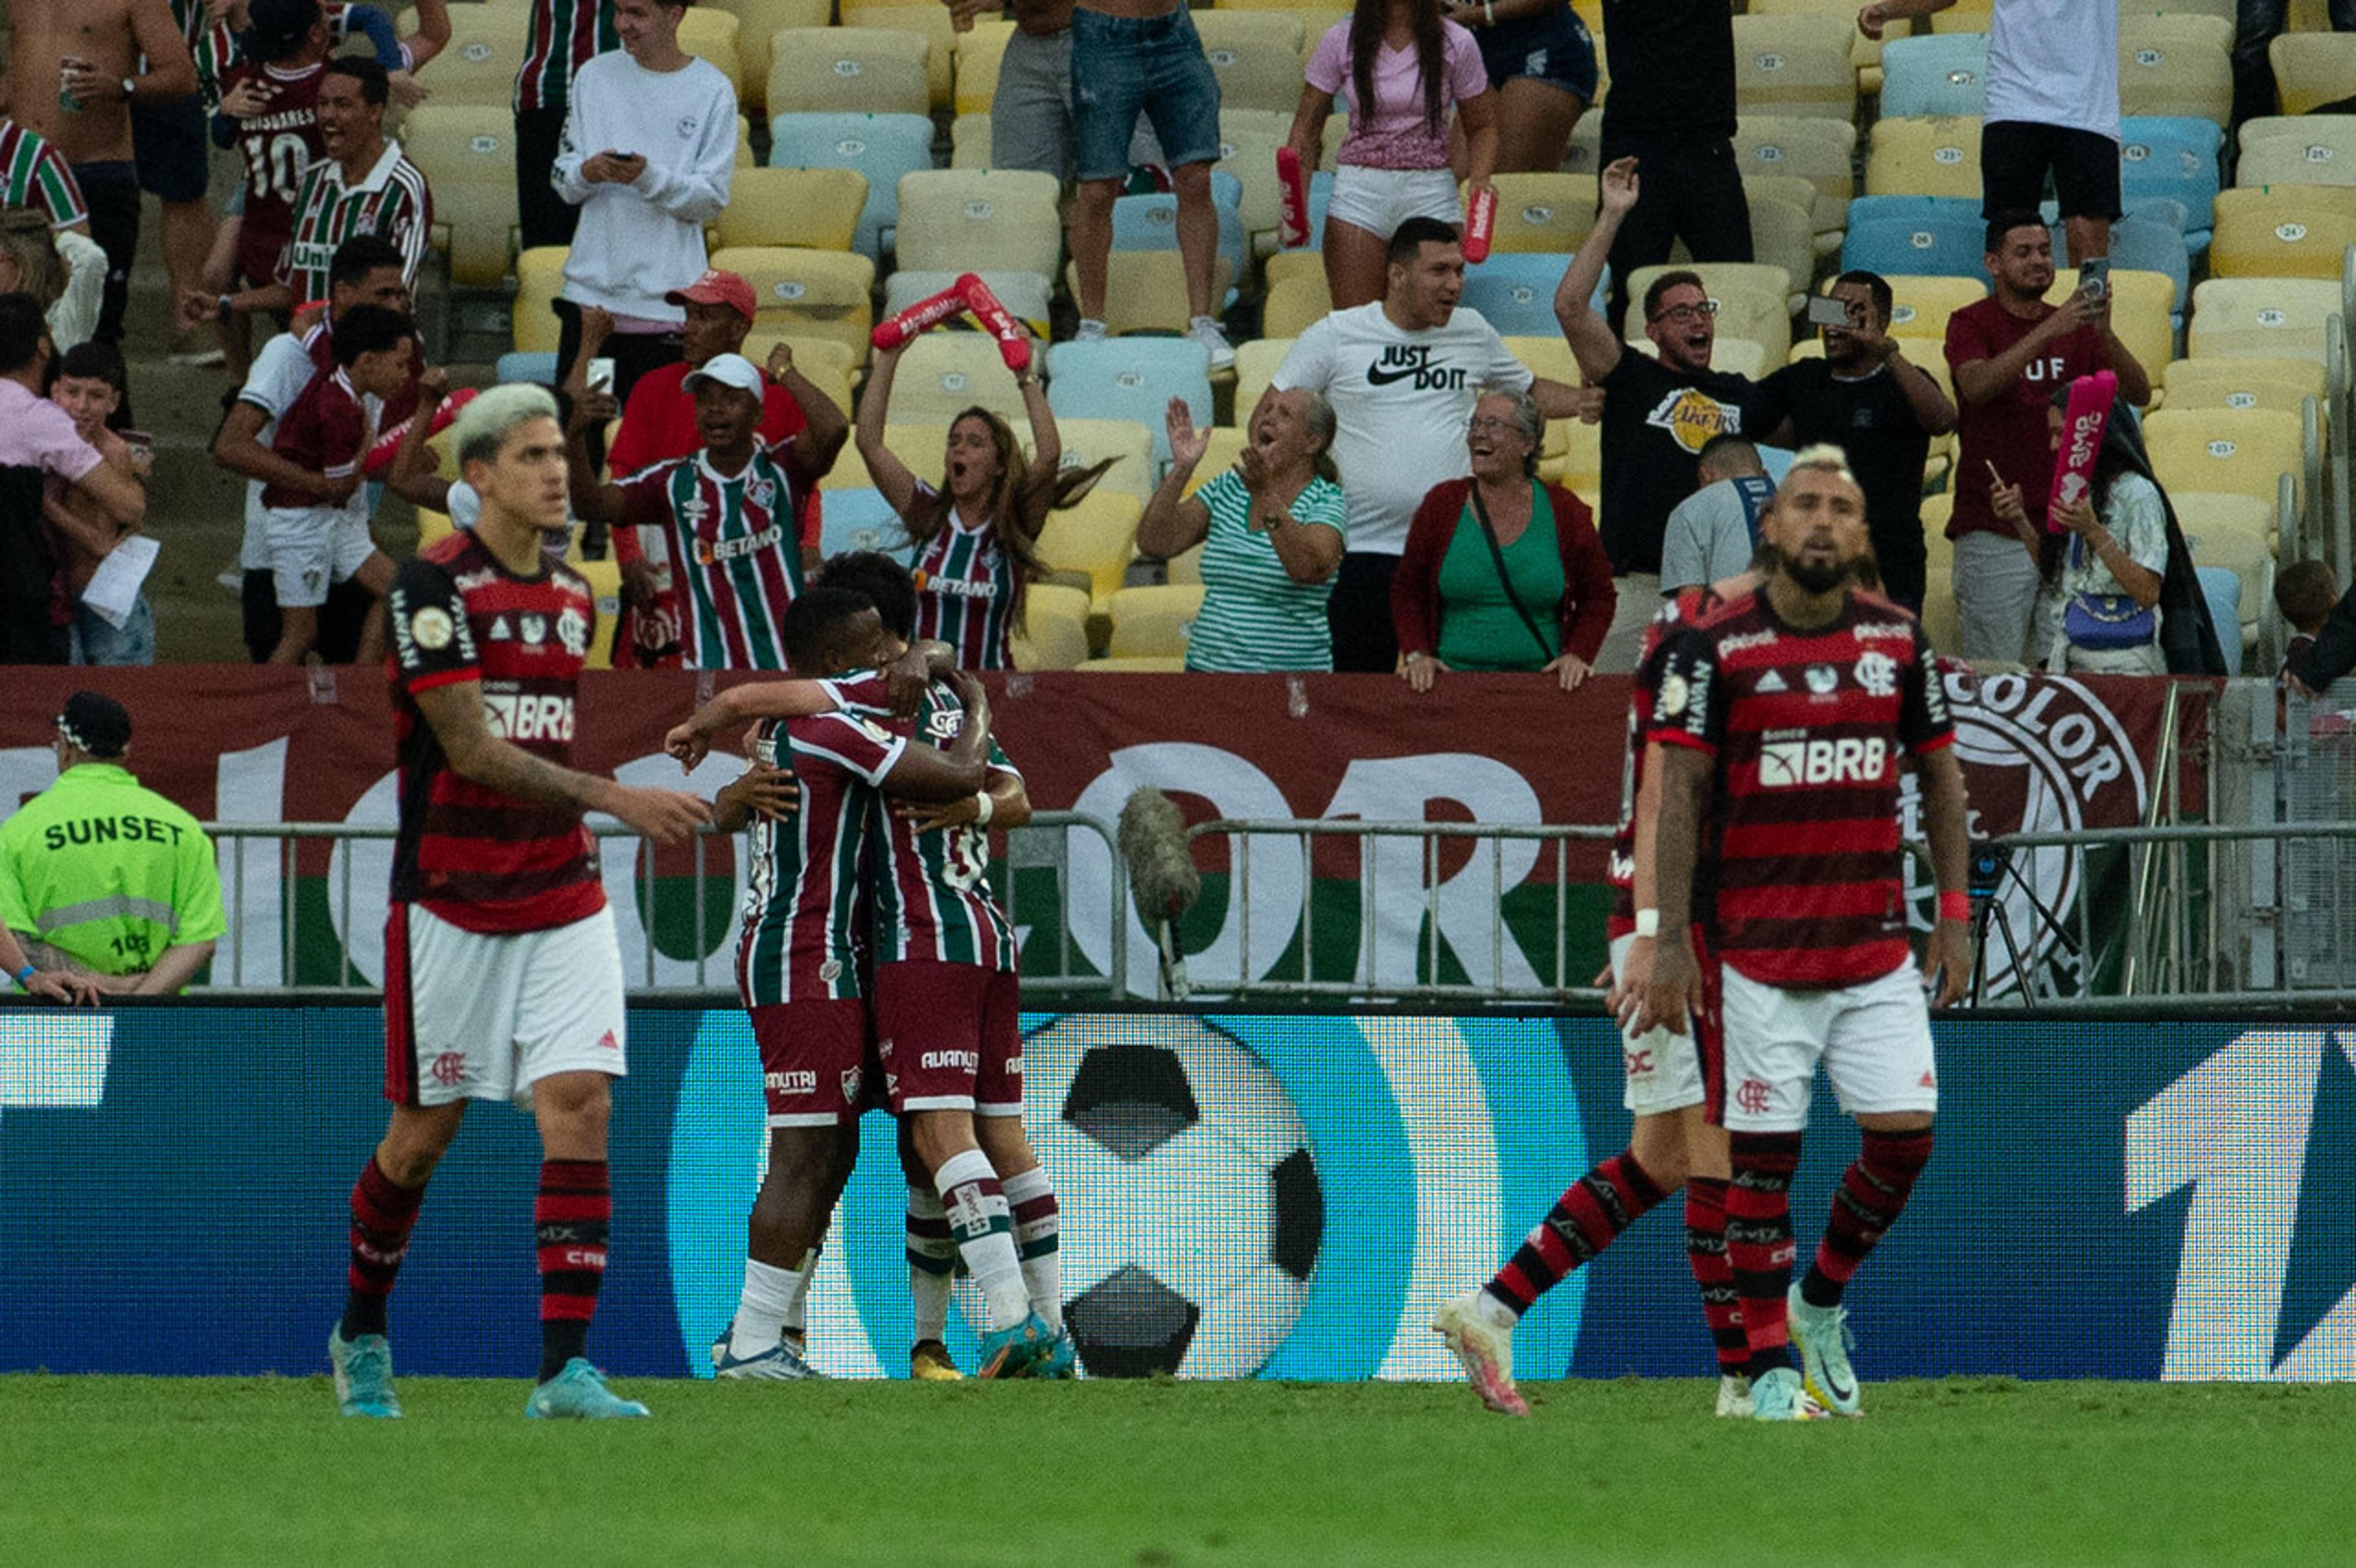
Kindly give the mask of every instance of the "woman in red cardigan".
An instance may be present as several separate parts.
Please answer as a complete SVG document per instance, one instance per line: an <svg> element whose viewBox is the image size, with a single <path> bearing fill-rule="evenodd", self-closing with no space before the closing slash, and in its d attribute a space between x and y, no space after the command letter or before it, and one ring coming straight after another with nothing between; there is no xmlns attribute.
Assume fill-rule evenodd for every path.
<svg viewBox="0 0 2356 1568"><path fill-rule="evenodd" d="M1391 592L1401 676L1415 692L1427 692L1443 669L1540 671L1553 674L1567 693L1583 682L1612 622L1616 598L1612 571L1585 503L1560 486L1535 482L1545 418L1526 393L1485 388L1477 400L1466 431L1472 477L1444 481L1427 495L1413 518Z"/></svg>

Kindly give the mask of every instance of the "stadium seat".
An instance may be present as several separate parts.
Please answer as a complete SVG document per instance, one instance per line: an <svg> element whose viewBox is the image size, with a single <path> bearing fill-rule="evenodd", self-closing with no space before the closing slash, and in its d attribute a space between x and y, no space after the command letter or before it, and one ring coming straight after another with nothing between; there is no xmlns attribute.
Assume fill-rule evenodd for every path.
<svg viewBox="0 0 2356 1568"><path fill-rule="evenodd" d="M1205 546L1199 543L1188 549L1168 559L1164 566L1166 581L1174 584L1198 584L1202 582L1201 563ZM1195 479L1190 483L1187 492L1190 496L1207 478L1199 468ZM1235 436L1238 432L1226 432L1226 436ZM1210 460L1206 453L1205 464Z"/></svg>
<svg viewBox="0 0 2356 1568"><path fill-rule="evenodd" d="M584 560L572 563L589 586L596 608L596 625L590 638L584 667L590 669L611 669L615 629L619 620L621 602L620 563L609 558L602 560Z"/></svg>
<svg viewBox="0 0 2356 1568"><path fill-rule="evenodd" d="M2297 32L2276 37L2269 46L2269 57L2279 97L2282 114L2303 115L2356 92L2356 34Z"/></svg>
<svg viewBox="0 0 2356 1568"><path fill-rule="evenodd" d="M1842 270L1864 269L1888 275L1935 276L1985 282L1985 226L1976 219L1962 223L1941 219L1858 218L1853 215L1840 254Z"/></svg>
<svg viewBox="0 0 2356 1568"><path fill-rule="evenodd" d="M1200 583L1124 587L1110 596L1106 608L1111 625L1108 652L1110 657L1159 656L1184 656L1194 621L1200 613L1205 592Z"/></svg>
<svg viewBox="0 0 2356 1568"><path fill-rule="evenodd" d="M1262 263L1262 281L1265 288L1272 289L1279 284L1294 278L1312 277L1323 280L1324 276L1322 251L1303 248L1289 250L1280 249L1264 258Z"/></svg>
<svg viewBox="0 0 2356 1568"><path fill-rule="evenodd" d="M1854 22L1832 16L1804 15L1739 16L1733 21L1738 112L1824 117L1853 122L1857 112L1857 69L1850 58Z"/></svg>
<svg viewBox="0 0 2356 1568"><path fill-rule="evenodd" d="M1073 669L1086 661L1089 654L1087 624L1090 597L1081 590L1056 582L1041 581L1029 584L1024 590L1021 613L1011 631L1010 651L1015 669L1024 671Z"/></svg>
<svg viewBox="0 0 2356 1568"><path fill-rule="evenodd" d="M762 95L758 91L749 92L737 41L741 25L738 17L724 9L711 5L690 6L680 21L677 42L684 52L711 63L727 77L738 99L740 110L747 106L747 100L756 111Z"/></svg>
<svg viewBox="0 0 2356 1568"><path fill-rule="evenodd" d="M2307 398L2322 398L2327 387L2321 363L2310 360L2233 357L2179 359L2169 365L2163 375L2167 408L2173 410L2209 408L2269 408L2296 414Z"/></svg>
<svg viewBox="0 0 2356 1568"><path fill-rule="evenodd" d="M1980 123L1976 118L1935 116L1908 119L1881 119L1873 128L1866 173L1867 187L1870 192L1944 196L1978 199L1982 190L1979 154Z"/></svg>
<svg viewBox="0 0 2356 1568"><path fill-rule="evenodd" d="M1467 269L1459 306L1473 308L1501 335L1542 335L1556 328L1553 299L1569 258L1564 255L1543 252L1497 252L1483 262Z"/></svg>
<svg viewBox="0 0 2356 1568"><path fill-rule="evenodd" d="M1243 410L1237 415L1237 427L1210 427L1205 453L1188 479L1184 494L1190 496L1213 478L1236 466L1249 439L1248 430L1240 427L1248 419L1250 410ZM1170 559L1168 578L1170 581L1198 581L1202 545Z"/></svg>
<svg viewBox="0 0 2356 1568"><path fill-rule="evenodd" d="M2239 655L2256 640L2256 624L2244 621L2243 602L2254 596L2253 588L2238 572L2228 567L2203 564L2196 567L2197 577L2206 606L2230 670L2238 674L2241 665Z"/></svg>
<svg viewBox="0 0 2356 1568"><path fill-rule="evenodd" d="M841 27L790 27L780 29L772 38L772 63L766 88L766 109L770 115L807 112L841 112L928 114L933 107L928 61L931 47L921 35L885 28Z"/></svg>
<svg viewBox="0 0 2356 1568"><path fill-rule="evenodd" d="M926 116L836 113L780 114L771 121L771 168L856 170L866 181L866 202L858 216L851 247L877 261L892 246L898 208L897 183L903 174L932 168L933 123Z"/></svg>
<svg viewBox="0 0 2356 1568"><path fill-rule="evenodd" d="M1558 170L1594 178L1601 169L1601 115L1598 113L1583 113L1575 126Z"/></svg>
<svg viewBox="0 0 2356 1568"><path fill-rule="evenodd" d="M854 409L851 389L854 371L862 357L841 338L815 336L805 331L789 329L800 326L799 323L756 325L748 333L742 352L756 365L766 366L771 349L781 342L791 346L797 371L812 382L849 415Z"/></svg>
<svg viewBox="0 0 2356 1568"><path fill-rule="evenodd" d="M846 343L863 365L873 322L873 262L857 253L770 247L723 248L711 255L711 267L740 272L749 282L760 307L755 325Z"/></svg>
<svg viewBox="0 0 2356 1568"><path fill-rule="evenodd" d="M2112 273L2112 330L2149 375L2155 376L2176 357L2174 323L2169 307L2176 288L2173 281L2159 273L2121 271ZM2077 275L2065 268L2057 270L2054 283L2046 295L2047 303L2059 307L2076 293Z"/></svg>
<svg viewBox="0 0 2356 1568"><path fill-rule="evenodd" d="M2187 213L2186 227L2191 251L2205 251L2213 221L2213 203L2220 186L2220 157L2223 133L2213 122L2199 117L2130 117L2122 120L2121 170L2123 206L2131 210L2140 202L2161 196L2181 202Z"/></svg>
<svg viewBox="0 0 2356 1568"><path fill-rule="evenodd" d="M461 5L449 10L451 37L420 80L432 90L432 101L438 106L481 105L509 108L512 102L515 81L526 54L529 12L509 7ZM416 31L413 15L404 16L399 30L404 37Z"/></svg>
<svg viewBox="0 0 2356 1568"><path fill-rule="evenodd" d="M401 139L404 153L426 176L432 187L434 227L437 240L446 247L453 285L485 288L499 286L507 275L517 221L513 115L507 104L426 103L409 114Z"/></svg>
<svg viewBox="0 0 2356 1568"><path fill-rule="evenodd" d="M2170 491L2169 498L2197 560L2205 561L2216 554L2219 564L2228 564L2229 558L2246 552L2251 540L2270 556L2275 552L2277 528L2276 500L2220 492Z"/></svg>
<svg viewBox="0 0 2356 1568"><path fill-rule="evenodd" d="M1856 194L1854 160L1858 133L1854 123L1827 118L1747 115L1740 118L1733 145L1741 173L1795 176L1809 179L1825 197L1845 204Z"/></svg>
<svg viewBox="0 0 2356 1568"><path fill-rule="evenodd" d="M1959 4L1931 16L1932 31L1937 33L1975 32L1984 34L1991 31L1993 0L1964 0Z"/></svg>
<svg viewBox="0 0 2356 1568"><path fill-rule="evenodd" d="M1979 279L1884 273L1893 291L1891 336L1943 343L1948 319L1955 311L1987 297L1988 290L1985 273ZM1910 356L1920 359L1926 351L1916 347ZM1937 357L1937 350L1927 351Z"/></svg>
<svg viewBox="0 0 2356 1568"><path fill-rule="evenodd" d="M1000 68L1007 43L1016 30L1015 24L991 17L976 20L969 29L953 35L952 56L954 85L952 107L958 114L989 112L994 98Z"/></svg>
<svg viewBox="0 0 2356 1568"><path fill-rule="evenodd" d="M951 110L956 101L954 66L958 36L950 12L942 4L903 5L862 5L844 9L840 26L843 28L898 32L922 37L926 44L926 67L927 91L932 110Z"/></svg>
<svg viewBox="0 0 2356 1568"><path fill-rule="evenodd" d="M773 63L771 46L774 35L781 29L827 27L832 10L831 0L702 0L706 7L733 14L739 21L734 46L741 71L739 106L750 114L766 114L766 83ZM439 79L440 60L433 66L434 78ZM437 98L441 91L437 79L433 83Z"/></svg>
<svg viewBox="0 0 2356 1568"><path fill-rule="evenodd" d="M1135 551L1135 533L1141 508L1133 496L1098 487L1074 506L1051 512L1036 540L1037 557L1049 580L1081 589L1099 609L1120 588Z"/></svg>
<svg viewBox="0 0 2356 1568"><path fill-rule="evenodd" d="M421 507L415 512L418 534L417 548L420 552L455 533L455 528L451 518L444 513Z"/></svg>
<svg viewBox="0 0 2356 1568"><path fill-rule="evenodd" d="M2219 193L2210 261L2212 275L2224 278L2340 279L2346 248L2356 241L2356 188L2318 186L2278 186L2263 187L2238 187Z"/></svg>
<svg viewBox="0 0 2356 1568"><path fill-rule="evenodd" d="M978 273L1012 314L1025 323L1043 340L1049 335L1051 280L1043 274L992 271ZM903 268L893 272L886 280L885 315L894 315L953 285L959 274Z"/></svg>
<svg viewBox="0 0 2356 1568"><path fill-rule="evenodd" d="M564 247L539 247L522 251L515 260L517 292L511 306L511 341L517 350L555 352L560 345L561 323L551 305L563 287L563 271L570 251Z"/></svg>
<svg viewBox="0 0 2356 1568"><path fill-rule="evenodd" d="M1289 276L1269 287L1262 307L1262 332L1270 336L1295 337L1331 314L1333 307L1327 283L1321 270L1315 275L1302 274Z"/></svg>
<svg viewBox="0 0 2356 1568"><path fill-rule="evenodd" d="M2342 293L2339 282L2310 279L2211 279L2196 285L2188 347L2192 357L2223 356L2301 358L2325 362L2327 321L2341 312Z"/></svg>
<svg viewBox="0 0 2356 1568"><path fill-rule="evenodd" d="M2237 165L2237 187L2356 186L2356 115L2319 116L2302 117L2304 123L2320 127L2339 123L2339 128L2329 133L2319 132L2304 135L2265 135L2254 141L2245 136Z"/></svg>
<svg viewBox="0 0 2356 1568"><path fill-rule="evenodd" d="M2144 433L2154 469L2168 489L2236 494L2268 499L2277 495L2279 476L2286 473L2302 481L2304 466L2302 424L2299 415L2271 409L2162 409L2144 419Z"/></svg>
<svg viewBox="0 0 2356 1568"><path fill-rule="evenodd" d="M1263 109L1291 115L1298 103L1302 85L1301 60L1305 28L1297 16L1287 13L1205 9L1194 14L1194 20L1206 57L1218 81L1222 109Z"/></svg>
<svg viewBox="0 0 2356 1568"><path fill-rule="evenodd" d="M1166 408L1171 397L1183 397L1198 427L1215 423L1207 348L1186 338L1130 338L1123 341L1055 344L1048 355L1050 404L1058 417L1124 419L1136 421L1151 432L1155 464L1167 464Z"/></svg>
<svg viewBox="0 0 2356 1568"><path fill-rule="evenodd" d="M903 521L875 488L821 489L820 493L821 529L819 549L821 560L854 551L879 551L905 556L909 544Z"/></svg>
<svg viewBox="0 0 2356 1568"><path fill-rule="evenodd" d="M977 331L935 330L918 336L903 354L894 380L891 411L895 420L948 424L967 407L979 405L1001 415L1021 430L1025 420L1022 390L1001 360L995 336Z"/></svg>
<svg viewBox="0 0 2356 1568"><path fill-rule="evenodd" d="M2167 308L2171 316L2179 318L2190 301L2190 261L2182 229L2151 217L2131 214L2111 224L2109 258L2115 272L2150 272L2168 278L2170 287ZM2074 288L2077 274L2066 264L2067 244L2063 230L2057 226L2051 232L2057 276L2066 276Z"/></svg>
<svg viewBox="0 0 2356 1568"><path fill-rule="evenodd" d="M1291 336L1264 336L1238 344L1230 426L1247 428L1262 395L1271 382L1285 356L1298 340Z"/></svg>
<svg viewBox="0 0 2356 1568"><path fill-rule="evenodd" d="M1057 418L1057 430L1062 450L1059 466L1066 469L1084 467L1109 459L1113 463L1099 481L1098 487L1132 496L1141 507L1151 498L1159 483L1160 468L1153 456L1153 432L1134 419ZM1035 455L1027 422L1015 422L1027 455Z"/></svg>
<svg viewBox="0 0 2356 1568"><path fill-rule="evenodd" d="M1790 283L1783 268L1757 262L1689 264L1702 277L1709 298L1717 304L1716 332L1722 338L1747 338L1760 343L1770 354L1772 363L1780 365L1789 351L1791 341ZM1664 272L1689 266L1676 262L1669 267L1640 268L1630 275L1627 291L1638 301ZM1647 341L1639 311L1632 307L1625 325L1630 343Z"/></svg>
<svg viewBox="0 0 2356 1568"><path fill-rule="evenodd" d="M512 350L500 356L494 365L495 384L532 383L553 386L558 379L559 357L555 350Z"/></svg>
<svg viewBox="0 0 2356 1568"><path fill-rule="evenodd" d="M1806 15L1827 16L1839 19L1846 26L1852 23L1858 8L1844 0L1750 0L1746 12L1753 16ZM1884 41L1867 38L1849 26L1850 61L1857 73L1859 92L1869 95L1883 91ZM1601 34L1599 28L1596 35L1600 45Z"/></svg>
<svg viewBox="0 0 2356 1568"><path fill-rule="evenodd" d="M1883 117L1979 116L1986 104L1988 37L1982 33L1953 33L1887 38L1881 55L1883 80L1878 112Z"/></svg>
<svg viewBox="0 0 2356 1568"><path fill-rule="evenodd" d="M756 167L736 171L729 200L714 225L719 247L782 246L849 252L868 201L866 178L853 168Z"/></svg>
<svg viewBox="0 0 2356 1568"><path fill-rule="evenodd" d="M1140 333L1183 333L1191 320L1183 256L1174 249L1164 251L1115 250L1108 255L1104 317L1108 330L1116 336ZM1228 296L1238 272L1233 261L1223 254L1215 259L1211 295L1215 307ZM1066 285L1076 297L1078 290L1076 262L1066 268Z"/></svg>
<svg viewBox="0 0 2356 1568"><path fill-rule="evenodd" d="M1177 197L1167 192L1120 196L1114 202L1112 247L1114 251L1177 251ZM1250 239L1240 218L1241 185L1231 173L1215 169L1213 175L1214 204L1218 215L1218 250L1237 276L1242 275L1250 256Z"/></svg>
<svg viewBox="0 0 2356 1568"><path fill-rule="evenodd" d="M1248 110L1231 110L1221 113L1221 154L1214 169L1235 176L1242 191L1238 210L1247 231L1253 236L1256 250L1272 250L1280 223L1281 196L1276 175L1275 156L1279 148L1285 144L1290 115L1282 117ZM1329 133L1328 145L1338 145L1338 137ZM1319 226L1312 223L1312 243Z"/></svg>
<svg viewBox="0 0 2356 1568"><path fill-rule="evenodd" d="M1787 293L1793 310L1799 306L1800 294L1791 291L1804 291L1815 274L1818 258L1815 226L1806 208L1759 193L1746 193L1755 262L1780 270L1792 283ZM1680 240L1672 249L1672 261L1681 265L1691 265L1690 253Z"/></svg>
<svg viewBox="0 0 2356 1568"><path fill-rule="evenodd" d="M1847 220L1846 205L1825 198L1813 181L1798 176L1747 174L1742 178L1747 202L1755 203L1765 198L1785 203L1806 216L1809 221L1814 251L1819 257L1836 254Z"/></svg>
<svg viewBox="0 0 2356 1568"><path fill-rule="evenodd" d="M1594 224L1597 181L1586 176L1547 173L1499 173L1493 179L1499 197L1493 243L1493 252L1548 252L1560 256L1574 251Z"/></svg>
<svg viewBox="0 0 2356 1568"><path fill-rule="evenodd" d="M2232 117L2233 84L2230 51L2234 31L2233 21L2216 16L2177 14L2123 14L2120 18L2118 75L2121 112L2132 116L2195 116L2224 125Z"/></svg>
<svg viewBox="0 0 2356 1568"><path fill-rule="evenodd" d="M959 170L987 170L991 166L992 157L991 116L986 112L965 112L958 115L951 124L952 151L949 167Z"/></svg>
<svg viewBox="0 0 2356 1568"><path fill-rule="evenodd" d="M1712 368L1719 371L1758 379L1784 364L1788 349L1772 351L1769 343L1721 332L1714 340ZM1649 338L1631 342L1628 347L1652 358L1658 358L1658 350Z"/></svg>
<svg viewBox="0 0 2356 1568"><path fill-rule="evenodd" d="M1061 256L1060 183L1053 176L1033 171L917 170L902 176L899 186L898 263L905 267L937 272L993 271L1025 272L1053 278Z"/></svg>

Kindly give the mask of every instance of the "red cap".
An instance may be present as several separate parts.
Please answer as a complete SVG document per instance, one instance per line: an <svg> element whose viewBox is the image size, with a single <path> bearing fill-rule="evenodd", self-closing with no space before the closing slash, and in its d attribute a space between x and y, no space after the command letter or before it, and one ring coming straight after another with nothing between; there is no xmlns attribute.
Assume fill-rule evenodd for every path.
<svg viewBox="0 0 2356 1568"><path fill-rule="evenodd" d="M707 270L689 287L669 291L663 296L667 304L682 305L690 303L724 304L737 311L749 322L756 319L757 306L752 287L744 278L736 272L719 270Z"/></svg>

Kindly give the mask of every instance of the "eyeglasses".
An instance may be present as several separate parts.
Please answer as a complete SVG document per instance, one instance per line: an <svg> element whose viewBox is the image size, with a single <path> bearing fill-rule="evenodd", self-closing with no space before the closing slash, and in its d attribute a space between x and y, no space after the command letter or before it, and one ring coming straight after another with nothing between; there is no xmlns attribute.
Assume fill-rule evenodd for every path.
<svg viewBox="0 0 2356 1568"><path fill-rule="evenodd" d="M1468 433L1477 434L1485 432L1507 432L1519 431L1519 421L1512 417L1475 416L1468 421L1466 427Z"/></svg>
<svg viewBox="0 0 2356 1568"><path fill-rule="evenodd" d="M1688 303L1666 307L1648 317L1648 321L1656 322L1666 320L1680 321L1714 316L1718 312L1718 303L1712 299L1697 303Z"/></svg>

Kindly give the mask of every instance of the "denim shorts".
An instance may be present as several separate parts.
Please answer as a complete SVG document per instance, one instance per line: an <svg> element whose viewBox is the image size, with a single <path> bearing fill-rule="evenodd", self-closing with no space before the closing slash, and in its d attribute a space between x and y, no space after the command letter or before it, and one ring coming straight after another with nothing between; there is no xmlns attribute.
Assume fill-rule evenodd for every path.
<svg viewBox="0 0 2356 1568"><path fill-rule="evenodd" d="M1475 33L1492 88L1501 88L1510 80L1526 76L1548 82L1576 95L1583 104L1592 104L1600 80L1594 39L1569 3L1557 9L1501 22Z"/></svg>
<svg viewBox="0 0 2356 1568"><path fill-rule="evenodd" d="M1221 155L1218 85L1185 5L1150 19L1113 16L1081 6L1075 9L1072 30L1073 135L1077 178L1084 182L1115 178L1127 174L1131 136L1141 112L1150 120L1169 166L1215 162Z"/></svg>

